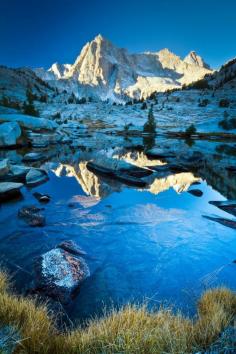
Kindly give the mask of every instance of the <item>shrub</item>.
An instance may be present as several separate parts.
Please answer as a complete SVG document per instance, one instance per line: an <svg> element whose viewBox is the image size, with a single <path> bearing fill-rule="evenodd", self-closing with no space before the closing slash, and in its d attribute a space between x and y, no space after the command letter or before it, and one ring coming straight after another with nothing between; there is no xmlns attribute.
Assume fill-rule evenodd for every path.
<svg viewBox="0 0 236 354"><path fill-rule="evenodd" d="M87 102L85 97L83 97L77 100L78 105L79 104L86 104L86 102Z"/></svg>
<svg viewBox="0 0 236 354"><path fill-rule="evenodd" d="M59 118L61 118L61 114L62 113L59 112L55 113L52 117L56 119Z"/></svg>
<svg viewBox="0 0 236 354"><path fill-rule="evenodd" d="M125 124L124 127L124 131L125 135L127 135L131 126L134 124L130 123L129 124Z"/></svg>
<svg viewBox="0 0 236 354"><path fill-rule="evenodd" d="M8 97L4 96L0 99L0 105L4 106L5 107L16 109L20 109L20 104L17 102L10 100Z"/></svg>
<svg viewBox="0 0 236 354"><path fill-rule="evenodd" d="M196 134L197 130L194 124L191 124L185 131L186 136L190 137L195 134Z"/></svg>
<svg viewBox="0 0 236 354"><path fill-rule="evenodd" d="M188 87L191 89L197 89L201 90L204 89L208 89L210 88L207 80L206 79L203 79L199 80L190 84Z"/></svg>
<svg viewBox="0 0 236 354"><path fill-rule="evenodd" d="M48 98L47 95L42 95L39 100L39 101L43 103L47 103ZM54 95L54 97L55 97L55 96Z"/></svg>
<svg viewBox="0 0 236 354"><path fill-rule="evenodd" d="M39 116L39 112L38 111L35 107L33 103L28 103L24 102L23 108L23 112L24 114L33 116L37 117Z"/></svg>
<svg viewBox="0 0 236 354"><path fill-rule="evenodd" d="M229 119L225 118L217 124L219 125L219 126L225 130L229 130L236 129L236 118L234 117L235 118L231 118Z"/></svg>
<svg viewBox="0 0 236 354"><path fill-rule="evenodd" d="M147 109L147 103L145 102L143 102L141 106L141 110L143 110Z"/></svg>
<svg viewBox="0 0 236 354"><path fill-rule="evenodd" d="M224 108L225 108L229 107L230 103L231 102L227 99L221 99L219 102L219 107Z"/></svg>
<svg viewBox="0 0 236 354"><path fill-rule="evenodd" d="M145 133L154 134L156 133L156 124L155 119L153 114L153 110L154 109L150 108L148 114L148 119L146 123L144 125L143 130Z"/></svg>
<svg viewBox="0 0 236 354"><path fill-rule="evenodd" d="M68 99L68 104L71 104L76 103L76 98L73 92L70 97Z"/></svg>
<svg viewBox="0 0 236 354"><path fill-rule="evenodd" d="M33 103L34 100L37 100L37 95L32 93L32 91L29 87L26 91L26 94L27 100L29 103Z"/></svg>

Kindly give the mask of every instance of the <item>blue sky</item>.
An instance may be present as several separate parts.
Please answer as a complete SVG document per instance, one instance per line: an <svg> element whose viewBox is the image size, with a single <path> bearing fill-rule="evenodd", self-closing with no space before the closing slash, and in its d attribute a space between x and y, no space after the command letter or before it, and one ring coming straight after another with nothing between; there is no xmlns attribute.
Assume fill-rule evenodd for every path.
<svg viewBox="0 0 236 354"><path fill-rule="evenodd" d="M40 66L49 67L53 62L72 63L75 59L86 42L92 40L99 32L118 46L127 48L130 52L157 51L166 47L181 56L185 56L190 50L195 50L213 67L217 67L227 60L236 56L236 0L113 0L0 0L0 64L16 67L21 66L27 66L36 67Z"/></svg>

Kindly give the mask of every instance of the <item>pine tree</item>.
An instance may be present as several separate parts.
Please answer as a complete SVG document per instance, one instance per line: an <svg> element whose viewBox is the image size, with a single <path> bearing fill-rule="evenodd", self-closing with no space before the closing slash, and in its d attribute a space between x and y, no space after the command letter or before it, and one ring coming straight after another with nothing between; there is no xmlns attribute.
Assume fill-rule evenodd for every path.
<svg viewBox="0 0 236 354"><path fill-rule="evenodd" d="M156 124L155 119L153 113L153 111L152 106L149 110L148 115L148 119L146 123L144 125L143 130L145 133L154 134L156 133Z"/></svg>
<svg viewBox="0 0 236 354"><path fill-rule="evenodd" d="M28 103L24 102L23 107L23 112L24 114L33 116L38 117L39 115L39 113L34 106L34 104L33 103L29 103L28 101Z"/></svg>

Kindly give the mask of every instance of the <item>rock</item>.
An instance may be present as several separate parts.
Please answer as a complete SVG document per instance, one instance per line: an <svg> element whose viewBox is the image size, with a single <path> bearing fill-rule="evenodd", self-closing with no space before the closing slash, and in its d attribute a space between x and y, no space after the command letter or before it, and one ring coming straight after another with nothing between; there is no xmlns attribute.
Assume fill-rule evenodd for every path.
<svg viewBox="0 0 236 354"><path fill-rule="evenodd" d="M32 132L28 132L27 136L30 141L32 146L38 148L44 148L50 145L51 144L55 144L61 141L62 137L61 135L55 133L47 134L38 133Z"/></svg>
<svg viewBox="0 0 236 354"><path fill-rule="evenodd" d="M14 123L21 127L33 130L40 130L55 130L58 126L58 125L55 121L43 118L35 117L27 115L19 114L1 114L0 117L0 122L11 122L7 124L12 124Z"/></svg>
<svg viewBox="0 0 236 354"><path fill-rule="evenodd" d="M46 172L46 171L40 169L32 168L31 168L27 174L26 177L26 184L29 186L35 186L45 182L48 180L48 176Z"/></svg>
<svg viewBox="0 0 236 354"><path fill-rule="evenodd" d="M9 160L7 159L3 159L5 160L0 161L0 177L4 176L5 175L9 172Z"/></svg>
<svg viewBox="0 0 236 354"><path fill-rule="evenodd" d="M90 274L89 269L85 261L80 257L76 257L64 250L60 248L55 248L44 254L37 260L35 265L36 277L35 284L38 292L49 296L54 298L64 303L69 302L75 292L81 284Z"/></svg>
<svg viewBox="0 0 236 354"><path fill-rule="evenodd" d="M23 219L29 225L34 227L39 226L44 226L45 224L45 217L39 212L44 209L40 208L39 208L33 205L31 206L22 207L18 212L18 216Z"/></svg>
<svg viewBox="0 0 236 354"><path fill-rule="evenodd" d="M21 196L21 194L20 190L23 186L23 184L22 183L6 182L1 182L0 185L0 201L7 201Z"/></svg>
<svg viewBox="0 0 236 354"><path fill-rule="evenodd" d="M12 165L10 166L9 179L11 175L12 176L12 180L23 181L25 182L27 173L29 172L30 168L31 167L28 167L20 165Z"/></svg>
<svg viewBox="0 0 236 354"><path fill-rule="evenodd" d="M42 194L38 192L36 192L32 194L34 195L34 196L39 202L44 203L48 203L50 200L50 196L46 194Z"/></svg>
<svg viewBox="0 0 236 354"><path fill-rule="evenodd" d="M224 211L233 215L236 216L236 200L229 200L225 201L209 201L209 203L219 208Z"/></svg>
<svg viewBox="0 0 236 354"><path fill-rule="evenodd" d="M42 153L34 152L30 152L32 153L28 153L24 155L23 160L23 161L28 162L32 162L39 161L44 159L44 155Z"/></svg>
<svg viewBox="0 0 236 354"><path fill-rule="evenodd" d="M197 197L201 197L203 194L203 192L201 190L197 189L192 189L187 192Z"/></svg>
<svg viewBox="0 0 236 354"><path fill-rule="evenodd" d="M9 170L7 174L2 176L0 174L0 181L8 181L20 182L25 183L26 175L29 172L30 168L30 167L21 166L17 165L10 165L9 168Z"/></svg>
<svg viewBox="0 0 236 354"><path fill-rule="evenodd" d="M73 255L78 256L83 255L81 256L86 255L86 252L85 252L77 246L77 244L71 240L67 240L69 241L64 241L57 246L57 248L60 248L72 254Z"/></svg>
<svg viewBox="0 0 236 354"><path fill-rule="evenodd" d="M6 123L0 124L0 147L7 147L16 146L17 144L17 140L21 135L21 130L19 124L16 122L8 122L10 123Z"/></svg>
<svg viewBox="0 0 236 354"><path fill-rule="evenodd" d="M204 215L203 217L212 221L213 221L217 222L227 227L234 229L236 229L236 221L224 218L219 217L215 217L207 216Z"/></svg>

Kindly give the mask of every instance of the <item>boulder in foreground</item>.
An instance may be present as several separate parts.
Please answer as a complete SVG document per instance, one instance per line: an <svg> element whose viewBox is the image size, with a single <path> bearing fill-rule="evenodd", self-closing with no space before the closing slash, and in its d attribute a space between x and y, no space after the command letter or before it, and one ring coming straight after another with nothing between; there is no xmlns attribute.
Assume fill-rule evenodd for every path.
<svg viewBox="0 0 236 354"><path fill-rule="evenodd" d="M83 258L75 256L61 248L55 248L44 254L37 260L35 269L36 271L36 279L35 283L36 287L36 291L40 293L54 298L64 303L66 303L70 301L74 294L81 284L90 274L89 269L86 263Z"/></svg>

